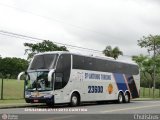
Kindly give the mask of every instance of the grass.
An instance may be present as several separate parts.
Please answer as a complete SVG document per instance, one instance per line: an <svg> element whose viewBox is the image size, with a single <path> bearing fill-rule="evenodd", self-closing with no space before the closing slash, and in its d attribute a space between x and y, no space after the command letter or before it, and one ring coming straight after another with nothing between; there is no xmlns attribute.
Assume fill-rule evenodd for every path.
<svg viewBox="0 0 160 120"><path fill-rule="evenodd" d="M0 105L3 104L13 104L26 103L24 99L16 99L18 100L14 99L3 99L5 100L0 100Z"/></svg>
<svg viewBox="0 0 160 120"><path fill-rule="evenodd" d="M153 89L151 87L150 89L148 88L141 87L140 92L140 97L143 98L153 98ZM160 98L160 89L155 89L155 98Z"/></svg>
<svg viewBox="0 0 160 120"><path fill-rule="evenodd" d="M23 99L24 84L24 81L19 81L12 79L4 79L3 84L4 82L3 87L3 99L10 99L11 101L11 99L15 100L19 99ZM0 87L1 89L1 85L2 81L0 78ZM1 94L1 90L0 88L0 92Z"/></svg>

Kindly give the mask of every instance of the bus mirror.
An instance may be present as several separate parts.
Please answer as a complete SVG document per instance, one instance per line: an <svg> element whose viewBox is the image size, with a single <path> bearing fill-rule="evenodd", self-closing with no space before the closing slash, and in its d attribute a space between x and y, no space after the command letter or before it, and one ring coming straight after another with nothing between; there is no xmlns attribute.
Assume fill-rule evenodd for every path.
<svg viewBox="0 0 160 120"><path fill-rule="evenodd" d="M52 79L52 75L55 71L53 68L48 74L48 81L51 81Z"/></svg>
<svg viewBox="0 0 160 120"><path fill-rule="evenodd" d="M25 74L25 72L20 72L22 73L19 73L17 80L20 81L21 77L21 76Z"/></svg>

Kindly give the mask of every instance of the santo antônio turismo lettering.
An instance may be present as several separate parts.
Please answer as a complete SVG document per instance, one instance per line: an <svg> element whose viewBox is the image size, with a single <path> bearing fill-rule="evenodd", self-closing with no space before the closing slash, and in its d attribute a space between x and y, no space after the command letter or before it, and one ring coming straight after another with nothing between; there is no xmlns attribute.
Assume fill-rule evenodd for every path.
<svg viewBox="0 0 160 120"><path fill-rule="evenodd" d="M101 74L89 73L85 73L85 79L89 79L102 80L111 80L111 75Z"/></svg>

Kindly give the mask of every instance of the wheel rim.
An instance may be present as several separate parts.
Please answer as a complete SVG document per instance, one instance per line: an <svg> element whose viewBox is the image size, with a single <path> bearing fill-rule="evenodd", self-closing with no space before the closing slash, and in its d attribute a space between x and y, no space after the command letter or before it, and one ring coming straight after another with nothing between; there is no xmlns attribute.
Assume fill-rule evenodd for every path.
<svg viewBox="0 0 160 120"><path fill-rule="evenodd" d="M128 102L129 101L129 97L127 93L125 96L125 101Z"/></svg>
<svg viewBox="0 0 160 120"><path fill-rule="evenodd" d="M75 106L76 105L78 100L76 96L73 96L72 98L72 102Z"/></svg>
<svg viewBox="0 0 160 120"><path fill-rule="evenodd" d="M123 102L123 98L121 94L119 94L119 101L120 103Z"/></svg>

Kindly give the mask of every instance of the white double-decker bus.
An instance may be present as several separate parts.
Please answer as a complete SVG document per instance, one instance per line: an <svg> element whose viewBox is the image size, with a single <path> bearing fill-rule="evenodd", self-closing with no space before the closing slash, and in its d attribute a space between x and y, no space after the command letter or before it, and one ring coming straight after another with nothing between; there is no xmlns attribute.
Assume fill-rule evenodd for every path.
<svg viewBox="0 0 160 120"><path fill-rule="evenodd" d="M117 61L106 57L106 58L90 56L83 55L66 52L60 52L50 52L42 53L35 55L29 66L27 71L19 74L19 79L22 74L26 74L25 85L25 99L27 103L45 103L48 105L63 103L68 103L72 106L78 106L81 102L98 101L108 101L112 100L116 101L120 103L126 102L126 103L130 102L130 99L139 97L140 84L139 69L137 65L129 63Z"/></svg>

